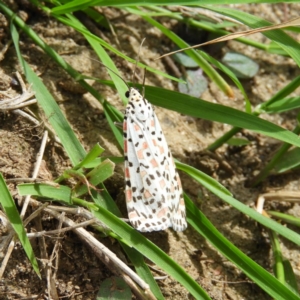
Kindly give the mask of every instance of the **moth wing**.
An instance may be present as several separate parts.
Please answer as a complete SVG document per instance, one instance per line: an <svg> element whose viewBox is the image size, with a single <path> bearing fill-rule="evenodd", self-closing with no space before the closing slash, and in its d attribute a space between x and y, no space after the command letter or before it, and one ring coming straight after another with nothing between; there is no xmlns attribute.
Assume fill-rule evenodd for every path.
<svg viewBox="0 0 300 300"><path fill-rule="evenodd" d="M135 116L128 115L127 118L127 159L125 160L126 186L126 196L128 215L131 223L138 231L152 231L163 230L172 226L169 211L169 207L166 201L165 180L162 176L163 171L159 163L160 159L157 147L154 146L152 137L148 129L153 122L152 117L143 122L139 121ZM129 122L133 122L131 126L128 126Z"/></svg>
<svg viewBox="0 0 300 300"><path fill-rule="evenodd" d="M158 147L161 154L163 155L161 163L161 169L165 171L164 177L166 180L166 185L165 192L167 196L167 203L170 215L171 221L171 227L176 231L182 231L187 228L186 217L185 203L184 203L182 187L180 178L178 173L171 153L169 149L164 135L161 129L160 124L155 114L154 113L155 125L155 131L159 133L157 138L158 140Z"/></svg>

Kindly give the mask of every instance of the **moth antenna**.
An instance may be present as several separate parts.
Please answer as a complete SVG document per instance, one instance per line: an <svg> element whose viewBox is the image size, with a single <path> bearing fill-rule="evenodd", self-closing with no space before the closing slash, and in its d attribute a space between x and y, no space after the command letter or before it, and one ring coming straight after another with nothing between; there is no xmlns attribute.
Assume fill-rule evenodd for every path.
<svg viewBox="0 0 300 300"><path fill-rule="evenodd" d="M142 87L143 91L142 89L142 95L144 99L145 93L145 80L146 76L147 68L144 68L143 84Z"/></svg>
<svg viewBox="0 0 300 300"><path fill-rule="evenodd" d="M118 77L124 82L128 89L129 92L130 88L126 81L118 74L113 70L104 64L100 62L100 64L101 64L106 68L116 75Z"/></svg>
<svg viewBox="0 0 300 300"><path fill-rule="evenodd" d="M134 82L134 77L137 67L137 65L139 61L141 51L142 47L143 44L146 38L144 38L141 43L139 47L138 55L137 59L135 63L134 69L132 74L132 78L131 82Z"/></svg>

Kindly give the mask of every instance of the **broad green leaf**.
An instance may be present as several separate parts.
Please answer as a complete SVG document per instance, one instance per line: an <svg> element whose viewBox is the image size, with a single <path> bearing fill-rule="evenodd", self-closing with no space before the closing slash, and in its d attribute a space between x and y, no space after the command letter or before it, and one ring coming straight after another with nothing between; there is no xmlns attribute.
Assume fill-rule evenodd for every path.
<svg viewBox="0 0 300 300"><path fill-rule="evenodd" d="M178 86L179 91L184 94L190 95L194 97L200 97L207 88L208 84L206 79L203 75L203 73L201 69L196 69L198 70L187 70L185 76L181 79L185 79L186 83L179 83Z"/></svg>
<svg viewBox="0 0 300 300"><path fill-rule="evenodd" d="M89 172L86 176L86 180L91 184L95 186L104 181L113 175L115 164L107 158L106 160ZM74 191L74 196L75 194L77 198L78 197L88 192L89 188L85 185L80 185L76 187Z"/></svg>
<svg viewBox="0 0 300 300"><path fill-rule="evenodd" d="M27 183L25 184L20 184L17 188L20 195L23 196L29 195L39 197L56 200L62 201L69 205L72 204L71 194L71 190L69 187L61 185L56 184L52 185L50 185L42 183Z"/></svg>
<svg viewBox="0 0 300 300"><path fill-rule="evenodd" d="M253 78L257 73L259 69L259 65L254 61L248 57L240 53L232 52L227 52L222 59L222 62L238 77L236 78L246 79Z"/></svg>
<svg viewBox="0 0 300 300"><path fill-rule="evenodd" d="M184 53L176 53L172 55L172 58L179 63L185 67L190 68L197 68L198 66L198 64L190 57Z"/></svg>
<svg viewBox="0 0 300 300"><path fill-rule="evenodd" d="M74 167L74 169L78 169L82 167L85 167L91 163L99 156L105 151L99 144L96 144L88 153L85 157L79 164Z"/></svg>

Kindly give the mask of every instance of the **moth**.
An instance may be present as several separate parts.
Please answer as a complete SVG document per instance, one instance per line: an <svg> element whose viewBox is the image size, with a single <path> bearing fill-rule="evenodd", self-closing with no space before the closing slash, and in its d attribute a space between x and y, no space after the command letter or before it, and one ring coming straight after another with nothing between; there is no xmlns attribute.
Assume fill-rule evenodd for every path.
<svg viewBox="0 0 300 300"><path fill-rule="evenodd" d="M140 93L136 88L130 87L126 94L129 101L127 105L123 123L125 167L125 190L127 207L129 220L133 227L140 231L145 232L164 230L171 227L176 231L184 231L187 227L185 205L183 197L181 182L171 153L169 149L164 135L157 117L152 106Z"/></svg>

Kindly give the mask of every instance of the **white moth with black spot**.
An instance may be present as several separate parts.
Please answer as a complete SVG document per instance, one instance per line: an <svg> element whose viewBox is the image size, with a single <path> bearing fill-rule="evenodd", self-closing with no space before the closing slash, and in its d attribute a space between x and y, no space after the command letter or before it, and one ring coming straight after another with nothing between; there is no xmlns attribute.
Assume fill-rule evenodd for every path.
<svg viewBox="0 0 300 300"><path fill-rule="evenodd" d="M129 99L123 122L124 140L125 170L126 196L126 200L129 219L134 228L140 231L145 232L164 230L171 227L176 231L183 231L187 227L185 207L180 179L173 160L172 156L162 132L160 124L150 103L134 88L129 88L125 96Z"/></svg>

